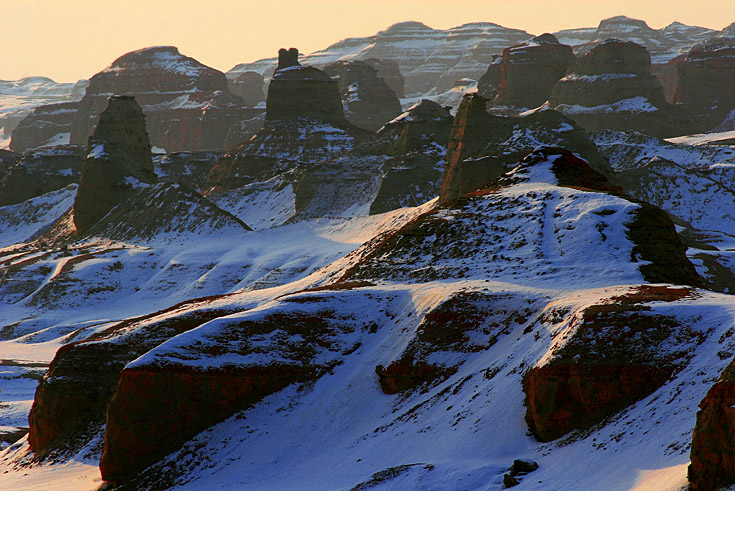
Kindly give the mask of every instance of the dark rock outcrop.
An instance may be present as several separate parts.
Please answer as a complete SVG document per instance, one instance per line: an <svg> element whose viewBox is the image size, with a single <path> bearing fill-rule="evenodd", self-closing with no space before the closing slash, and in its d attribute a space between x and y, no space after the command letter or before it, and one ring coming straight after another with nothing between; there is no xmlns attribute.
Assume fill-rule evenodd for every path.
<svg viewBox="0 0 735 545"><path fill-rule="evenodd" d="M632 130L660 137L669 137L693 132L695 125L681 110L666 102L662 86L651 72L650 56L644 47L634 43L610 39L601 43L579 58L572 72L563 78L554 86L549 100L550 106L572 118L584 128L591 131L605 129L624 131Z"/></svg>
<svg viewBox="0 0 735 545"><path fill-rule="evenodd" d="M535 437L541 441L553 441L574 430L585 430L650 394L672 377L687 361L700 338L697 332L676 318L651 311L645 303L655 301L674 301L691 295L691 289L660 286L641 286L637 290L585 308L576 317L580 323L570 338L555 347L542 365L534 367L526 373L523 379L523 387L526 397L526 420Z"/></svg>
<svg viewBox="0 0 735 545"><path fill-rule="evenodd" d="M399 65L396 61L383 59L371 58L366 58L361 61L371 66L377 71L378 77L384 80L386 84L390 87L398 98L405 98L405 77L401 74Z"/></svg>
<svg viewBox="0 0 735 545"><path fill-rule="evenodd" d="M447 162L442 183L441 196L442 203L480 188L509 170L540 145L563 147L585 159L592 168L614 182L615 178L609 166L584 131L563 115L553 110L542 110L526 116L514 118L494 116L486 111L486 99L476 94L469 94L464 97L455 118L447 153Z"/></svg>
<svg viewBox="0 0 735 545"><path fill-rule="evenodd" d="M107 107L101 114L93 135L89 140L89 152L85 161L74 206L74 223L79 233L84 233L105 216L115 207L135 193L143 185L150 185L157 182L152 163L151 148L146 129L146 122L140 107L132 96L111 96Z"/></svg>
<svg viewBox="0 0 735 545"><path fill-rule="evenodd" d="M553 87L575 63L575 57L570 46L560 44L552 34L543 34L524 43L513 46L504 50L499 61L500 79L497 93L494 99L494 104L532 108L540 106L548 99ZM493 78L492 70L495 65L491 64L483 84L484 93L488 92L487 88Z"/></svg>
<svg viewBox="0 0 735 545"><path fill-rule="evenodd" d="M709 130L720 124L735 107L735 56L735 36L712 39L697 45L691 49L684 60L678 64L678 82L674 102L697 120L701 132Z"/></svg>
<svg viewBox="0 0 735 545"><path fill-rule="evenodd" d="M151 144L169 152L216 149L222 149L231 124L238 122L247 111L243 98L230 94L226 77L223 73L202 64L192 58L181 55L175 47L161 46L130 52L117 59L107 68L91 78L85 95L79 104L78 112L73 117L71 128L71 144L86 145L88 137L93 133L100 113L105 109L109 95L134 95L146 115Z"/></svg>
<svg viewBox="0 0 735 545"><path fill-rule="evenodd" d="M0 206L16 204L52 191L58 190L78 181L81 173L85 155L84 148L77 146L61 146L27 152L12 166L4 176L0 176Z"/></svg>
<svg viewBox="0 0 735 545"><path fill-rule="evenodd" d="M248 71L236 76L238 77L229 83L229 89L231 93L242 97L246 105L251 106L255 106L264 101L265 101L265 94L264 89L265 81L262 75L252 71Z"/></svg>
<svg viewBox="0 0 735 545"><path fill-rule="evenodd" d="M377 70L367 63L359 61L340 61L324 68L325 72L337 81L347 121L360 128L372 131L376 131L386 123L402 113L401 105L396 95L383 79L378 76Z"/></svg>
<svg viewBox="0 0 735 545"><path fill-rule="evenodd" d="M44 105L35 108L28 116L23 119L13 131L10 146L14 151L23 152L50 144L63 144L69 142L72 120L77 111L79 102L69 102ZM58 142L55 140L64 140Z"/></svg>
<svg viewBox="0 0 735 545"><path fill-rule="evenodd" d="M180 152L153 156L154 169L159 181L168 184L179 184L199 191L203 186L209 172L223 154L223 152L209 151L200 151L198 152Z"/></svg>
<svg viewBox="0 0 735 545"><path fill-rule="evenodd" d="M723 372L718 382L713 385L699 405L693 434L690 458L691 463L688 469L688 478L694 490L715 490L735 483L735 364L730 363Z"/></svg>
<svg viewBox="0 0 735 545"><path fill-rule="evenodd" d="M0 180L2 180L8 172L13 165L20 159L22 155L18 153L5 149L0 149Z"/></svg>

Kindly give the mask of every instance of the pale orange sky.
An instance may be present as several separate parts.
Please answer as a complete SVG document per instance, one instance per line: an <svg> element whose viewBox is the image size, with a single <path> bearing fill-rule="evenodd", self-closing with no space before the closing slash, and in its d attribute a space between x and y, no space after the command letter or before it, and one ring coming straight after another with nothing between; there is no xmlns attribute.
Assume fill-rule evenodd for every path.
<svg viewBox="0 0 735 545"><path fill-rule="evenodd" d="M576 0L375 0L354 2L331 0L127 0L102 1L80 0L0 0L0 79L10 80L33 75L42 75L64 82L91 77L125 52L153 45L176 45L181 52L224 72L238 63L273 56L280 47L296 47L306 53L321 49L345 37L371 35L397 22L408 20L420 21L434 28L447 28L468 22L485 21L538 34L568 28L595 27L601 19L618 14L645 20L653 28L660 28L675 20L687 24L720 29L735 21L735 0L620 0L610 1Z"/></svg>

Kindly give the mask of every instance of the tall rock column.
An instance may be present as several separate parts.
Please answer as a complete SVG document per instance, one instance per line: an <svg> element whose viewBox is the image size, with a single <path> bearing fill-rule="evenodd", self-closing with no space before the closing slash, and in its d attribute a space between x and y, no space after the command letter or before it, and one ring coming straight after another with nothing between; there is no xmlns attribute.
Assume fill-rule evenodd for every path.
<svg viewBox="0 0 735 545"><path fill-rule="evenodd" d="M88 154L84 164L77 194L74 202L73 217L77 231L82 235L130 194L136 188L154 183L157 179L153 168L150 143L142 110L133 97L127 96L111 96L107 108L102 112L98 125L89 140Z"/></svg>

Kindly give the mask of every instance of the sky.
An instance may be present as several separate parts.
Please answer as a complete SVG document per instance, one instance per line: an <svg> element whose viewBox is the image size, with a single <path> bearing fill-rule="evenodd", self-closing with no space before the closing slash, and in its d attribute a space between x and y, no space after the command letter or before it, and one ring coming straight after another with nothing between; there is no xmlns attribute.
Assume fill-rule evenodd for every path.
<svg viewBox="0 0 735 545"><path fill-rule="evenodd" d="M537 34L571 28L596 27L601 19L621 14L644 20L653 28L660 28L674 21L717 29L721 29L735 21L735 0L614 0L381 0L359 1L337 0L126 0L103 1L81 0L0 0L0 79L11 80L29 76L46 76L62 83L90 77L127 52L154 45L175 45L183 53L219 70L227 71L236 64L274 56L280 47L296 47L304 53L316 51L344 38L371 35L397 22L409 20L420 21L434 28L448 28L469 22L491 22Z"/></svg>

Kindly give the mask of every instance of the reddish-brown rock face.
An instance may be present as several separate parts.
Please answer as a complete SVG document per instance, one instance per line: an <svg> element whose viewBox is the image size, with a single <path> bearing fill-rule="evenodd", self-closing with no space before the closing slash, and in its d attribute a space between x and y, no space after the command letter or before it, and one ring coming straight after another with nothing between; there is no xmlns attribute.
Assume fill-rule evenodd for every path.
<svg viewBox="0 0 735 545"><path fill-rule="evenodd" d="M367 63L359 61L339 61L324 68L325 72L337 81L344 107L346 120L360 128L372 131L376 131L386 123L398 116L402 113L401 105L396 95L383 79L378 77L378 71Z"/></svg>
<svg viewBox="0 0 735 545"><path fill-rule="evenodd" d="M42 454L48 450L63 446L89 426L101 425L104 421L106 411L120 379L120 373L125 365L169 337L189 330L209 320L236 310L219 309L214 311L172 312L170 317L147 321L154 316L125 321L93 337L87 341L72 343L60 348L36 391L34 402L29 417L29 443L34 452ZM158 313L165 315L177 307Z"/></svg>
<svg viewBox="0 0 735 545"><path fill-rule="evenodd" d="M523 387L526 397L526 421L531 431L539 441L553 441L576 429L586 429L650 394L672 377L681 366L685 365L700 336L695 330L671 317L651 312L645 303L657 300L672 301L691 295L690 289L653 286L642 286L638 290L603 303L585 308L575 318L581 322L572 335L555 346L544 364L533 368L524 375ZM675 346L674 351L666 346Z"/></svg>
<svg viewBox="0 0 735 545"><path fill-rule="evenodd" d="M181 55L175 47L151 47L126 54L113 62L111 66L91 78L85 95L71 123L71 143L86 145L88 136L94 131L99 115L106 106L108 97L112 95L133 95L146 113L151 144L171 152L214 149L222 149L231 124L239 120L247 109L242 99L229 92L227 80L223 73L203 65L194 59Z"/></svg>
<svg viewBox="0 0 735 545"><path fill-rule="evenodd" d="M735 363L730 363L723 372L719 381L714 384L700 404L693 435L688 476L693 490L715 490L735 483Z"/></svg>
<svg viewBox="0 0 735 545"><path fill-rule="evenodd" d="M699 121L701 131L709 130L720 124L723 120L735 107L735 42L735 37L713 39L696 46L691 49L684 60L678 64L678 83L674 101Z"/></svg>
<svg viewBox="0 0 735 545"><path fill-rule="evenodd" d="M610 39L599 44L578 59L573 70L555 85L549 99L550 106L569 116L589 131L608 129L623 131L634 130L662 138L694 132L695 124L683 111L666 102L662 86L651 72L650 56L644 47L634 43Z"/></svg>
<svg viewBox="0 0 735 545"><path fill-rule="evenodd" d="M575 62L575 57L570 46L560 44L552 34L544 34L524 43L503 50L499 64L500 72L500 81L497 95L494 100L495 104L535 108L546 102L556 82L563 77Z"/></svg>
<svg viewBox="0 0 735 545"><path fill-rule="evenodd" d="M68 143L71 123L79 103L73 102L43 105L35 108L31 114L24 118L13 131L10 146L14 151L23 152L35 148L61 137L59 144Z"/></svg>
<svg viewBox="0 0 735 545"><path fill-rule="evenodd" d="M140 368L124 370L108 412L104 448L100 464L101 477L106 481L123 482L158 459L171 452L197 433L270 394L292 383L307 380L312 376L311 369L295 366L273 366L267 367L202 370L190 367Z"/></svg>

